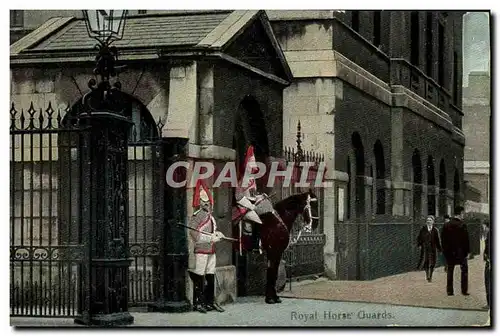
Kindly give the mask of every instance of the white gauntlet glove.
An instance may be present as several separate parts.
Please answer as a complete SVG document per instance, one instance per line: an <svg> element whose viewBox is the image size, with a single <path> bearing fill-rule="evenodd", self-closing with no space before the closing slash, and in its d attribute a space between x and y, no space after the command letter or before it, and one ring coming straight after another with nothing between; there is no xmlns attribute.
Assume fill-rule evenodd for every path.
<svg viewBox="0 0 500 336"><path fill-rule="evenodd" d="M215 231L212 235L212 242L215 242L216 243L220 241L224 236L224 234L223 233L219 231Z"/></svg>

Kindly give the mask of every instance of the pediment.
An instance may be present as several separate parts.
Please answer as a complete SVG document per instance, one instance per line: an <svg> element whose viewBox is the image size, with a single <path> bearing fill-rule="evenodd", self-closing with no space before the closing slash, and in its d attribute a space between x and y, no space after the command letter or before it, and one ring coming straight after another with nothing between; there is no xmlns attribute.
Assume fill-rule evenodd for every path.
<svg viewBox="0 0 500 336"><path fill-rule="evenodd" d="M266 73L271 74L287 81L291 81L291 73L277 41L274 36L270 27L265 27L268 23L267 18L257 17L251 24L244 28L236 38L223 49L224 53L241 61Z"/></svg>

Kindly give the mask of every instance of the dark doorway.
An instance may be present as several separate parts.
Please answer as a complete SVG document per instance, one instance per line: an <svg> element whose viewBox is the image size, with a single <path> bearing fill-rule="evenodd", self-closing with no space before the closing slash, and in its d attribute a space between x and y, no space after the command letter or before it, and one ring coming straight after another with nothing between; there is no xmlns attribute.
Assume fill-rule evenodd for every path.
<svg viewBox="0 0 500 336"><path fill-rule="evenodd" d="M269 147L266 123L260 105L254 97L248 95L243 98L240 104L235 118L235 122L233 140L233 148L236 152L236 165L238 173L242 172L246 151L251 144L254 148L254 153L256 161L264 163L268 163L269 153ZM265 258L256 252L244 251L241 257L238 250L233 250L233 262L236 266L237 278L237 296L258 295L262 295L265 288L265 273L266 269ZM267 189L267 178L265 176L256 180L258 192L265 192L269 194L273 191ZM238 225L232 225L233 235L237 236ZM233 189L231 197L234 204L236 202Z"/></svg>

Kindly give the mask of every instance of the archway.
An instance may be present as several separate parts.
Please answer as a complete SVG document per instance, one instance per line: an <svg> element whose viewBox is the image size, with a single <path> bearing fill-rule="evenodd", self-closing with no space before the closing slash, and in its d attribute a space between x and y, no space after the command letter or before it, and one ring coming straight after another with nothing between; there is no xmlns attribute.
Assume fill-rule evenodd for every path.
<svg viewBox="0 0 500 336"><path fill-rule="evenodd" d="M376 140L374 147L374 151L376 174L375 178L376 178L375 184L376 188L376 214L386 214L386 201L385 178L385 165L383 148L380 140Z"/></svg>
<svg viewBox="0 0 500 336"><path fill-rule="evenodd" d="M365 214L365 164L364 149L360 135L356 131L352 135L352 145L354 150L355 162L355 171L356 175L355 186L355 213L357 218L363 218Z"/></svg>
<svg viewBox="0 0 500 336"><path fill-rule="evenodd" d="M238 173L241 173L244 168L244 161L247 149L251 144L254 148L255 160L267 164L269 160L269 149L267 129L263 113L258 102L254 97L247 95L242 100L239 105L235 117L233 139L233 148L236 152L236 164ZM237 278L237 296L256 295L260 295L262 288L259 283L265 280L265 266L257 263L259 262L252 253L245 253L241 256L233 249L233 262L236 266ZM265 176L256 180L257 188L260 192L272 193L267 187L267 178ZM233 204L236 202L234 189L229 191ZM235 236L239 235L237 226L234 226L228 231L233 230ZM250 269L258 269L260 272L250 272ZM228 250L228 256L232 253Z"/></svg>
<svg viewBox="0 0 500 336"><path fill-rule="evenodd" d="M254 97L248 95L244 97L239 106L235 118L235 126L233 140L233 147L236 151L236 161L238 171L242 168L247 148L251 145L253 146L256 160L267 164L269 156L268 134L264 116L258 102ZM257 188L261 191L266 191L266 187L267 178L261 178L257 180Z"/></svg>
<svg viewBox="0 0 500 336"><path fill-rule="evenodd" d="M422 214L422 168L419 150L415 148L412 158L413 182L413 219L419 219Z"/></svg>
<svg viewBox="0 0 500 336"><path fill-rule="evenodd" d="M435 178L434 159L429 154L427 161L427 204L428 208L427 211L428 215L436 215L436 197Z"/></svg>
<svg viewBox="0 0 500 336"><path fill-rule="evenodd" d="M451 215L453 214L448 213L447 209L446 200L447 194L446 169L444 159L441 159L440 163L439 172L439 187L440 191L439 206L439 214L444 216L446 214Z"/></svg>

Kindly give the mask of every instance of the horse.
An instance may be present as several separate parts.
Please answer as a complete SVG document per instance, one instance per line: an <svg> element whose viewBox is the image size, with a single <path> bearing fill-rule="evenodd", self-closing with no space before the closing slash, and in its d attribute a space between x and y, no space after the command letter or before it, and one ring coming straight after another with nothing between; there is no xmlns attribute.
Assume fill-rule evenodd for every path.
<svg viewBox="0 0 500 336"><path fill-rule="evenodd" d="M289 245L293 225L296 221L297 216L302 215L305 225L308 230L315 230L319 222L317 217L312 217L312 212L317 213L317 196L310 190L304 193L293 195L278 202L274 206L274 210L270 212L266 212L258 215L262 222L260 233L260 237L262 245L262 249L266 252L268 261L267 268L265 298L265 302L269 304L281 303L276 291L276 284L278 273L278 269L284 252ZM315 211L311 211L311 206L315 206Z"/></svg>

